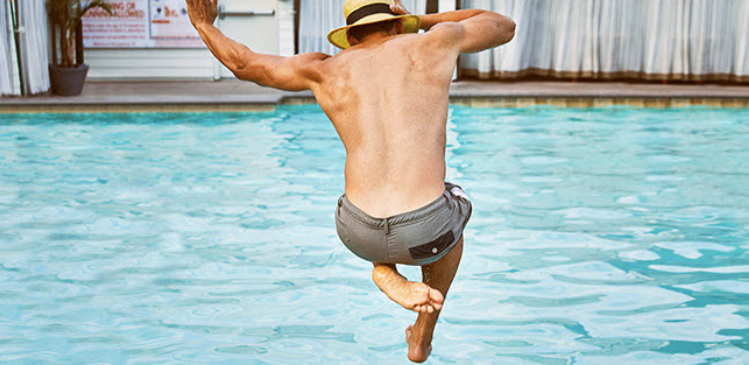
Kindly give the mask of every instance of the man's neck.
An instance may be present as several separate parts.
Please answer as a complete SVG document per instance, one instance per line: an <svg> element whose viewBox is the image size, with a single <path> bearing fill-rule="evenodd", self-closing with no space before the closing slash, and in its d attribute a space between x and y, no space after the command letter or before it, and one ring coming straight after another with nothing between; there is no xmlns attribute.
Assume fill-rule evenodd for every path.
<svg viewBox="0 0 749 365"><path fill-rule="evenodd" d="M376 32L378 33L373 33L366 36L359 44L373 44L380 43L393 36L397 34L394 33L380 32Z"/></svg>

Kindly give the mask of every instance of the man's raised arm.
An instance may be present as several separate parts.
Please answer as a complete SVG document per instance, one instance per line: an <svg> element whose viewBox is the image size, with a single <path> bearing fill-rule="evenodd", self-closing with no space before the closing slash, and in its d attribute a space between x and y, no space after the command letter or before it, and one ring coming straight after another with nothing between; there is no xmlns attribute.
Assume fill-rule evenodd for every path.
<svg viewBox="0 0 749 365"><path fill-rule="evenodd" d="M467 9L434 14L421 15L421 28L444 41L459 45L460 53L472 53L496 47L506 43L514 38L515 30L515 23L509 18L494 12L478 9ZM400 0L395 0L395 4L390 8L395 14L409 14Z"/></svg>
<svg viewBox="0 0 749 365"><path fill-rule="evenodd" d="M218 14L217 0L187 0L188 12L192 23L213 55L240 79L254 82L261 85L289 91L299 91L311 89L312 85L320 81L318 67L320 62L330 57L322 53L307 53L289 57L285 57L255 53L246 46L230 39L221 33L213 24Z"/></svg>

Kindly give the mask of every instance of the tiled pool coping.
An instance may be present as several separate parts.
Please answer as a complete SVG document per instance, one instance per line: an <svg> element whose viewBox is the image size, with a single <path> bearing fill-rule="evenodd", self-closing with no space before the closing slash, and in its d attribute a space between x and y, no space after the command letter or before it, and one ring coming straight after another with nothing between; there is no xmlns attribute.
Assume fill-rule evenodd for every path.
<svg viewBox="0 0 749 365"><path fill-rule="evenodd" d="M238 112L247 111L271 111L278 105L315 103L310 92L291 93L260 87L252 83L233 81L185 81L181 82L89 82L82 96L71 98L41 96L26 98L0 97L0 113L89 112L189 112L212 111ZM528 82L514 82L510 83L462 81L454 83L451 89L451 104L477 107L525 107L535 105L546 105L560 107L602 107L614 105L655 108L680 107L699 105L714 107L749 108L749 86L725 85L672 85L616 83Z"/></svg>

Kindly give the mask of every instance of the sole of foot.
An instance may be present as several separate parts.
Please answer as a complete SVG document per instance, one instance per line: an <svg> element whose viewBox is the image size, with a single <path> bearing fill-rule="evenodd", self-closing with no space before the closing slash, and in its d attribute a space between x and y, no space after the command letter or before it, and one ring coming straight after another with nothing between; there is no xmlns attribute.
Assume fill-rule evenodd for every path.
<svg viewBox="0 0 749 365"><path fill-rule="evenodd" d="M425 283L406 281L404 280L400 283L394 283L382 289L389 298L407 309L423 313L432 313L441 310L444 300L444 296L437 290L432 288Z"/></svg>

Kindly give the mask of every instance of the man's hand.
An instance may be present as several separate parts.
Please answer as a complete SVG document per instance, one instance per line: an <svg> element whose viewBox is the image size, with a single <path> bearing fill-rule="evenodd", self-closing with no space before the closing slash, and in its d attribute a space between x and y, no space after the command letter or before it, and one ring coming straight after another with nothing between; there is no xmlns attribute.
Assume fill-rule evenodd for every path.
<svg viewBox="0 0 749 365"><path fill-rule="evenodd" d="M213 24L218 15L218 0L186 0L188 9L188 13L193 26L197 28L200 24Z"/></svg>
<svg viewBox="0 0 749 365"><path fill-rule="evenodd" d="M393 3L390 7L391 11L397 15L407 15L411 14L405 7L400 0L394 0L394 5Z"/></svg>

